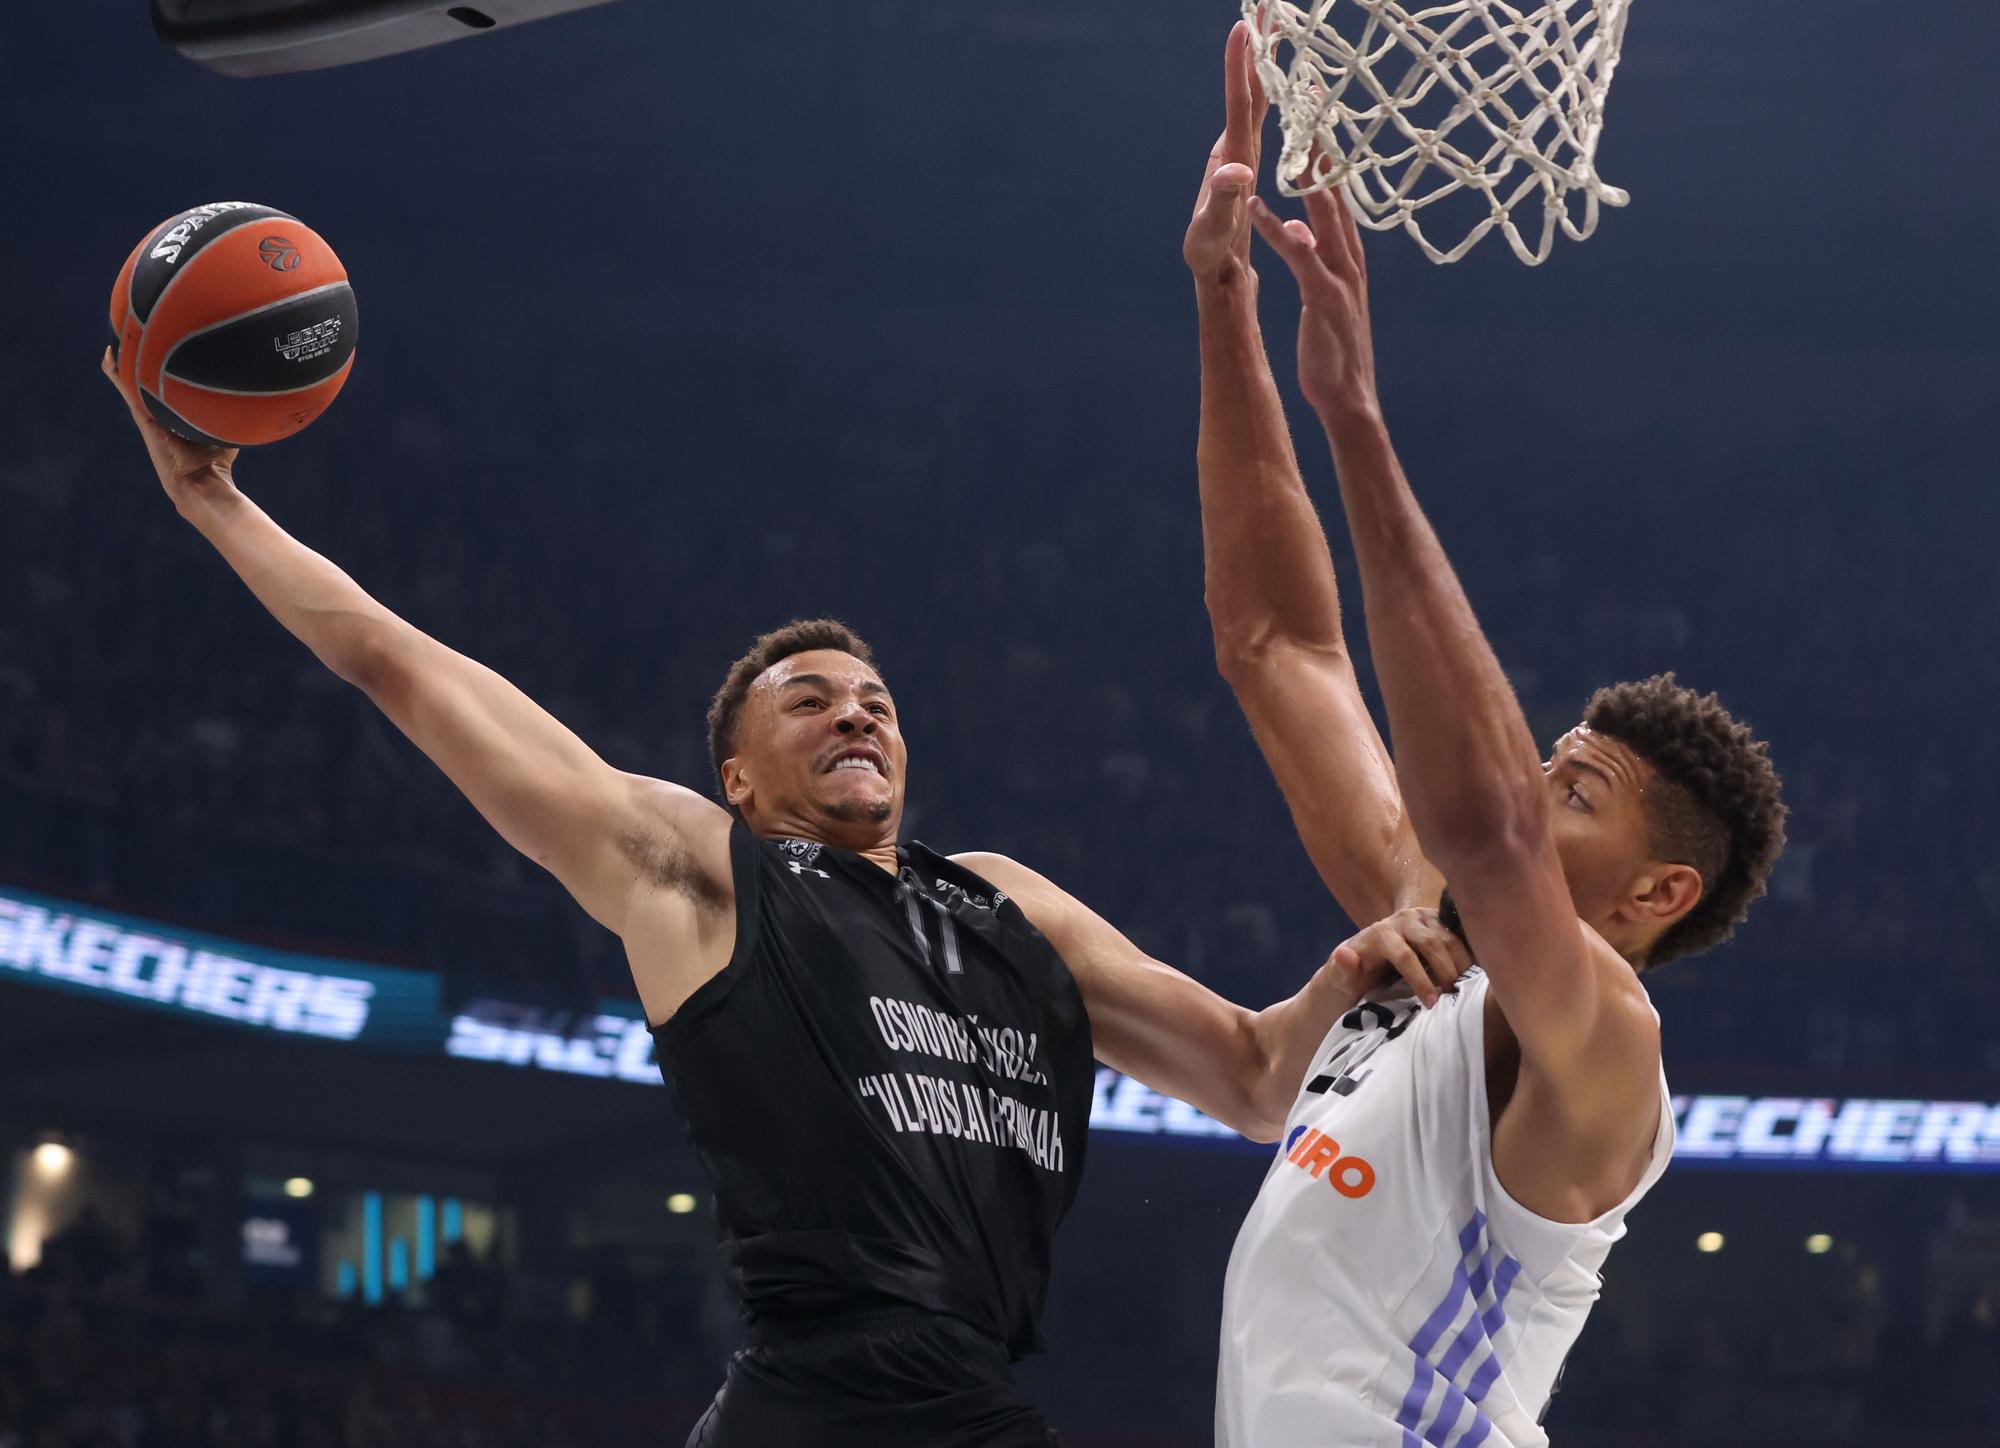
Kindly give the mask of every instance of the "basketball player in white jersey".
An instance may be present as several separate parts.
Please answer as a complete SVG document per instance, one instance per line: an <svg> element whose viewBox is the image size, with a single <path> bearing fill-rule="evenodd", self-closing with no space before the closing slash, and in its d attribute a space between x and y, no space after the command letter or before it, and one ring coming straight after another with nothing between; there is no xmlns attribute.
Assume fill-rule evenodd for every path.
<svg viewBox="0 0 2000 1448"><path fill-rule="evenodd" d="M1518 704L1393 453L1377 397L1360 235L1343 202L1323 194L1308 199L1309 222L1282 221L1254 197L1263 106L1240 25L1228 46L1228 114L1184 246L1199 298L1203 377L1200 471L1209 606L1219 658L1327 886L1351 918L1370 921L1445 898L1480 968L1381 990L1329 1030L1296 1090L1277 1156L1233 1251L1226 1287L1216 1418L1220 1448L1529 1448L1549 1441L1539 1424L1600 1285L1598 1271L1633 1207L1667 1167L1674 1135L1657 1019L1641 974L1725 939L1758 895L1783 842L1783 808L1767 749L1717 703L1660 678L1603 689L1546 761L1537 752ZM1371 647L1396 749L1393 761L1365 708L1346 646L1327 541L1301 480L1258 328L1249 232L1256 229L1301 285L1300 378L1330 441L1361 578Z"/></svg>

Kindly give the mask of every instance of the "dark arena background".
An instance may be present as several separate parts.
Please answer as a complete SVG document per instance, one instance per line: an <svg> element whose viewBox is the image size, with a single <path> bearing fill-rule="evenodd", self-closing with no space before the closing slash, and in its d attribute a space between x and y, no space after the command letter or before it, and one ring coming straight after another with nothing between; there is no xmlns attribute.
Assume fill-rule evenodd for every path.
<svg viewBox="0 0 2000 1448"><path fill-rule="evenodd" d="M1215 667L1201 595L1194 308L1178 245L1221 111L1216 61L1235 8L1224 0L838 0L745 13L635 0L359 65L264 79L224 79L159 44L140 0L92 0L13 16L0 51L8 209L0 240L0 1225L0 1444L10 1448L543 1448L680 1443L736 1341L702 1179L660 1080L618 945L485 826L440 774L268 618L162 496L122 408L96 373L108 283L141 228L198 202L242 196L303 217L336 245L358 292L363 338L347 390L306 436L244 455L243 489L401 614L512 678L621 767L703 785L705 701L748 638L793 616L839 614L874 642L912 741L910 832L944 849L997 848L1056 877L1159 956L1253 1006L1289 994L1346 934ZM1772 742L1793 816L1772 895L1728 947L1652 978L1680 1120L1679 1160L1635 1215L1546 1423L1561 1448L2000 1443L2000 795L1996 774L2000 152L1991 77L2000 13L1982 0L1911 6L1636 0L1599 164L1634 200L1532 272L1493 242L1440 269L1397 234L1368 238L1383 396L1405 460L1543 743L1568 728L1597 683L1667 669L1722 696ZM1101 1072L1086 1187L1058 1240L1047 1354L1022 1379L1079 1448L1187 1448L1209 1442L1223 1264L1269 1158L1204 1119ZM1300 449L1360 616L1326 450L1293 397ZM1262 311L1282 385L1291 389L1294 291L1266 252Z"/></svg>

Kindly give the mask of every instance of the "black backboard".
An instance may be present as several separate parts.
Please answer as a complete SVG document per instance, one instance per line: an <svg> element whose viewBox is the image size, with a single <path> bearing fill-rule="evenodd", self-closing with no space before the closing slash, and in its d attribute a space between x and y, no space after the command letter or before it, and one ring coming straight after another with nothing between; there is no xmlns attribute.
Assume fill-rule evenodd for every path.
<svg viewBox="0 0 2000 1448"><path fill-rule="evenodd" d="M190 59L224 74L242 77L280 74L343 65L439 44L507 26L607 3L603 0L481 0L469 5L443 0L152 0L154 23L160 37Z"/></svg>

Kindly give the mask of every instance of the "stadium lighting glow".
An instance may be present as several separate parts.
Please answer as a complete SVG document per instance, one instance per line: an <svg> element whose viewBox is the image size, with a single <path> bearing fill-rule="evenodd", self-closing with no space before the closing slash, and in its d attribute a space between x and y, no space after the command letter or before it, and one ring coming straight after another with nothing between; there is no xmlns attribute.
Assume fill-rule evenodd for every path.
<svg viewBox="0 0 2000 1448"><path fill-rule="evenodd" d="M436 1200L427 1194L416 1198L416 1272L420 1281L429 1281L435 1274L436 1240Z"/></svg>
<svg viewBox="0 0 2000 1448"><path fill-rule="evenodd" d="M32 1158L36 1169L42 1174L48 1176L59 1176L65 1174L73 1164L74 1154L70 1147L57 1142L42 1142L34 1148Z"/></svg>
<svg viewBox="0 0 2000 1448"><path fill-rule="evenodd" d="M667 1211L677 1215L692 1213L698 1205L696 1197L687 1193L674 1193L666 1199Z"/></svg>
<svg viewBox="0 0 2000 1448"><path fill-rule="evenodd" d="M1809 1253L1815 1255L1822 1255L1830 1251L1833 1245L1833 1238L1827 1234L1820 1233L1808 1236L1805 1241L1805 1250Z"/></svg>
<svg viewBox="0 0 2000 1448"><path fill-rule="evenodd" d="M1708 1255L1719 1252L1725 1247L1725 1239L1722 1233L1711 1231L1702 1234L1696 1239L1697 1250Z"/></svg>
<svg viewBox="0 0 2000 1448"><path fill-rule="evenodd" d="M311 1197L315 1190L315 1184L311 1179L303 1177L294 1177L285 1181L283 1189L286 1196L295 1199L303 1199Z"/></svg>
<svg viewBox="0 0 2000 1448"><path fill-rule="evenodd" d="M382 1193L371 1191L362 1195L363 1233L363 1257L361 1271L361 1284L363 1299L370 1306L380 1305L384 1296L383 1270L384 1242L384 1202Z"/></svg>

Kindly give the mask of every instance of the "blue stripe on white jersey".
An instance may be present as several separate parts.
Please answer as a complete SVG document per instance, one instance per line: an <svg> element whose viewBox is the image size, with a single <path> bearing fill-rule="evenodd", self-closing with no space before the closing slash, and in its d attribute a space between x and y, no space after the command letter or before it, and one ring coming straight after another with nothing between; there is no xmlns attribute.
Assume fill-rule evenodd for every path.
<svg viewBox="0 0 2000 1448"><path fill-rule="evenodd" d="M1505 1323L1505 1299L1520 1271L1520 1262L1503 1254L1496 1270L1486 1233L1487 1217L1477 1210L1458 1237L1461 1258L1444 1297L1409 1344L1416 1358L1411 1385L1396 1420L1403 1431L1404 1448L1417 1448L1420 1440L1442 1448L1469 1408L1472 1422L1456 1448L1468 1448L1485 1440L1493 1425L1477 1407L1501 1369L1501 1358L1493 1340ZM1438 1346L1463 1313L1464 1321L1439 1358L1432 1358ZM1482 1349L1484 1354L1470 1378L1462 1380L1467 1363ZM1443 1388L1434 1412L1426 1413L1433 1391L1441 1381Z"/></svg>

